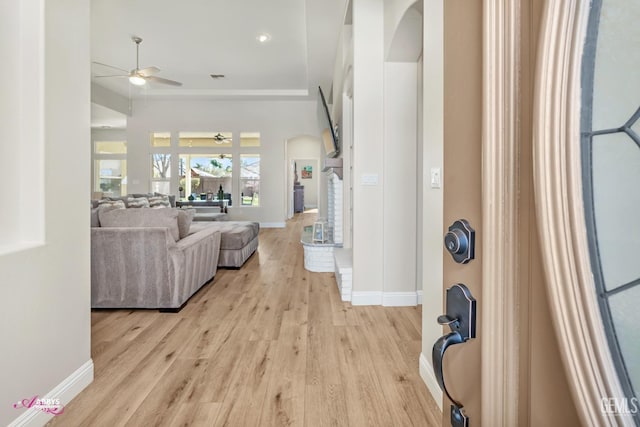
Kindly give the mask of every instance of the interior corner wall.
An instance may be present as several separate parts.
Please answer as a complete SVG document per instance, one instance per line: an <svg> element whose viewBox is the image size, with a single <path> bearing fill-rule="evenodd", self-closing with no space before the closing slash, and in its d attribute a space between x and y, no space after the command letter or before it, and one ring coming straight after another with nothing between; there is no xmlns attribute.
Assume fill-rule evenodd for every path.
<svg viewBox="0 0 640 427"><path fill-rule="evenodd" d="M90 346L90 253L88 200L90 176L90 73L89 2L82 0L49 0L36 2L43 16L37 17L45 42L43 51L44 129L42 136L44 141L43 163L32 166L44 168L44 179L41 187L34 184L30 196L43 198L44 244L0 255L0 299L4 302L0 315L0 340L3 344L0 368L0 425L7 425L23 415L25 409L12 407L16 402L36 396L42 397L63 384L68 387L57 395L63 405L93 379ZM0 11L7 7L20 7L26 5L26 0L3 0ZM17 110L1 117L3 124L19 119ZM0 205L0 210L14 208L8 199ZM14 56L4 57L4 48L0 41L3 58L10 62L19 59ZM11 17L0 12L0 26ZM37 423L45 424L43 413L34 410L39 417ZM17 144L20 140L0 140L0 144ZM73 376L80 371L81 377Z"/></svg>
<svg viewBox="0 0 640 427"><path fill-rule="evenodd" d="M382 207L384 218L383 238L384 242L383 254L384 262L384 293L397 293L416 292L416 216L417 206L416 195L417 187L416 183L417 127L417 62L385 62L384 67L384 177L383 188L384 196Z"/></svg>
<svg viewBox="0 0 640 427"><path fill-rule="evenodd" d="M432 168L440 169L442 178L444 136L444 0L424 0L424 10L429 12L424 14L423 57L423 166L422 233L422 275L423 305L421 375L437 404L442 405L442 392L434 376L430 357L432 346L442 334L442 328L435 320L438 315L442 314L443 306L443 257L444 251L442 240L444 234L443 211L443 188L432 188L430 184L430 172Z"/></svg>
<svg viewBox="0 0 640 427"><path fill-rule="evenodd" d="M383 287L383 241L381 233L384 227L383 220L383 162L385 161L383 153L383 89L384 85L383 72L383 23L383 0L353 0L353 172L353 285L352 304L380 304Z"/></svg>

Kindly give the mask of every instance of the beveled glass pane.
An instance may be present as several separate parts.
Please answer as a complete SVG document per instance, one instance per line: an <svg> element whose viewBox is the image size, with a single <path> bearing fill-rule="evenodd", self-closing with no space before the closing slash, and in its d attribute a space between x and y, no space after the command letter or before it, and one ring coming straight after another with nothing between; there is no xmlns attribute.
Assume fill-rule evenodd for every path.
<svg viewBox="0 0 640 427"><path fill-rule="evenodd" d="M126 141L95 141L95 154L127 154L127 145Z"/></svg>
<svg viewBox="0 0 640 427"><path fill-rule="evenodd" d="M240 135L240 147L258 147L261 145L260 140L260 132L242 132Z"/></svg>
<svg viewBox="0 0 640 427"><path fill-rule="evenodd" d="M171 143L171 137L170 132L152 132L150 137L151 147L170 147Z"/></svg>
<svg viewBox="0 0 640 427"><path fill-rule="evenodd" d="M624 0L604 0L602 8L599 25L595 60L593 98L593 130L610 129L620 127L628 121L638 108L640 101L640 79L638 79L638 66L640 62L640 26L638 22L640 15L640 2Z"/></svg>
<svg viewBox="0 0 640 427"><path fill-rule="evenodd" d="M232 132L179 132L179 147L191 147L195 148L202 147L230 147L232 144Z"/></svg>
<svg viewBox="0 0 640 427"><path fill-rule="evenodd" d="M609 300L614 326L620 349L624 357L629 378L635 390L640 390L640 326L640 311L638 307L638 301L640 301L640 287L637 286L628 290L612 296Z"/></svg>
<svg viewBox="0 0 640 427"><path fill-rule="evenodd" d="M593 157L592 166L594 209L599 250L605 285L608 290L632 281L640 277L640 215L640 149L624 132L615 134L594 136L592 149Z"/></svg>

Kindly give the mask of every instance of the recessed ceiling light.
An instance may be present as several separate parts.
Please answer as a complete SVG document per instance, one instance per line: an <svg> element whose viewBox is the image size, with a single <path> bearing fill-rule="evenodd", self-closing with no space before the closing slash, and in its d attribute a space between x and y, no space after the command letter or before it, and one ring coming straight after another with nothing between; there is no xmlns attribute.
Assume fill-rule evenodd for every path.
<svg viewBox="0 0 640 427"><path fill-rule="evenodd" d="M267 33L261 33L255 38L261 43L265 43L271 40L271 35Z"/></svg>

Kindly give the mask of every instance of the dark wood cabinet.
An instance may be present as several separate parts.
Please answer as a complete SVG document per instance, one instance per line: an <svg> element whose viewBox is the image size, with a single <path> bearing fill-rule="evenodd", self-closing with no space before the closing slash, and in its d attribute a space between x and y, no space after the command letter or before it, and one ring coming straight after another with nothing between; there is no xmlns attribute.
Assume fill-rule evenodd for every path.
<svg viewBox="0 0 640 427"><path fill-rule="evenodd" d="M304 212L304 186L302 185L294 185L294 213Z"/></svg>

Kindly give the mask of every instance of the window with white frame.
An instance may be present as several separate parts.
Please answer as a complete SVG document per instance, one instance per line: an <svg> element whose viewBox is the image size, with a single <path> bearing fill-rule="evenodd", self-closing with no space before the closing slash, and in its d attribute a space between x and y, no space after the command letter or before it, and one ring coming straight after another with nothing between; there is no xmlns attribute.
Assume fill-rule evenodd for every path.
<svg viewBox="0 0 640 427"><path fill-rule="evenodd" d="M169 194L172 188L176 190L179 198L184 200L192 196L197 199L206 198L216 199L221 187L229 206L260 206L260 179L261 141L259 132L239 132L239 139L234 142L233 132L213 131L181 131L176 133L166 132L150 132L151 191Z"/></svg>
<svg viewBox="0 0 640 427"><path fill-rule="evenodd" d="M259 206L260 186L260 154L240 154L240 175L241 205L247 206Z"/></svg>
<svg viewBox="0 0 640 427"><path fill-rule="evenodd" d="M150 145L151 149L150 160L151 164L150 191L169 195L171 187L171 133L167 131L157 132L150 132Z"/></svg>
<svg viewBox="0 0 640 427"><path fill-rule="evenodd" d="M155 153L151 155L151 167L152 171L151 182L151 191L166 194L170 194L171 166L171 154L165 153Z"/></svg>
<svg viewBox="0 0 640 427"><path fill-rule="evenodd" d="M179 186L184 189L185 196L192 195L197 198L202 196L216 198L221 187L226 199L231 199L233 187L232 176L233 178L233 156L230 154L180 154L178 163L179 167Z"/></svg>
<svg viewBox="0 0 640 427"><path fill-rule="evenodd" d="M127 194L127 163L126 159L127 151L127 145L126 141L94 141L94 162L93 191L100 193L104 196L121 196Z"/></svg>

